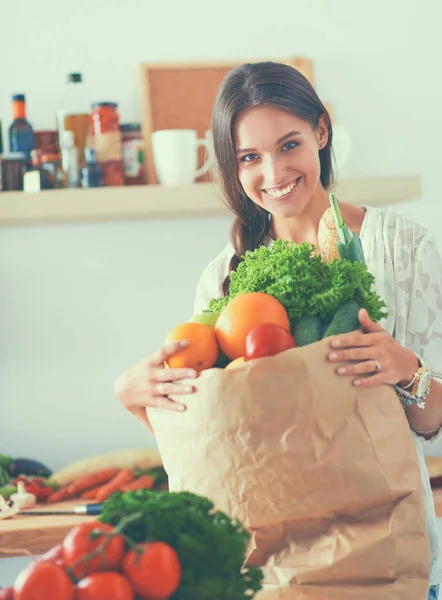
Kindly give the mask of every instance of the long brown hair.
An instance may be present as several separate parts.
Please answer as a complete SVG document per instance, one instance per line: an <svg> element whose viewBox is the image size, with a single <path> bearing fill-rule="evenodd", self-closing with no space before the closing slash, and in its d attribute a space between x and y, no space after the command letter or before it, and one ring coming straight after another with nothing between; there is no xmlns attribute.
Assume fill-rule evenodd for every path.
<svg viewBox="0 0 442 600"><path fill-rule="evenodd" d="M246 109L259 106L269 106L288 111L307 122L316 130L320 116L326 114L329 125L328 141L325 147L319 150L320 168L320 180L324 189L329 189L333 182L332 153L332 130L328 113L309 81L296 69L288 65L272 62L245 63L228 73L219 87L212 114L212 126L213 142L217 166L217 173L226 202L236 217L231 230L231 239L235 253L229 265L229 273L223 284L223 294L228 295L231 271L236 269L246 250L252 250L263 244L269 236L270 226L269 213L248 198L239 181L237 171L237 163L234 139L234 127L237 117Z"/></svg>

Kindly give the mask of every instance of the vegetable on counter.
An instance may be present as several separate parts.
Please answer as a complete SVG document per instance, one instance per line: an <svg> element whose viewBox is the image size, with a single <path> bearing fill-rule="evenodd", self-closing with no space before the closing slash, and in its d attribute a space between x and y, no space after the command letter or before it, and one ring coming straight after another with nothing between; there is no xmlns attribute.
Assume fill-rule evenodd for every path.
<svg viewBox="0 0 442 600"><path fill-rule="evenodd" d="M95 500L100 503L107 499L111 495L117 492L121 491L122 487L130 482L134 479L134 474L133 470L129 469L123 469L114 477L108 482L101 487L96 493Z"/></svg>
<svg viewBox="0 0 442 600"><path fill-rule="evenodd" d="M115 467L119 469L134 468L139 468L148 469L162 465L160 454L156 449L143 449L123 449L109 452L94 456L87 457L69 465L58 471L52 474L51 479L60 485L65 485L83 476L98 472L103 469Z"/></svg>
<svg viewBox="0 0 442 600"><path fill-rule="evenodd" d="M17 492L11 495L10 499L14 505L18 505L20 508L20 510L34 507L37 501L36 495L26 491L23 481L19 481L17 485Z"/></svg>
<svg viewBox="0 0 442 600"><path fill-rule="evenodd" d="M78 494L80 494L86 490L93 487L105 484L116 476L120 470L116 467L107 467L96 472L85 475L76 479L68 485L68 492L74 497Z"/></svg>
<svg viewBox="0 0 442 600"><path fill-rule="evenodd" d="M240 522L215 509L213 503L208 499L186 492L175 493L140 490L139 491L112 495L105 503L99 521L117 526L123 518L133 519L124 529L125 535L136 543L163 542L175 550L180 561L182 574L179 589L169 598L176 600L223 600L227 597L231 600L245 600L252 597L261 588L262 572L258 567L252 566L243 569L248 544L250 535Z"/></svg>
<svg viewBox="0 0 442 600"><path fill-rule="evenodd" d="M8 471L13 478L20 475L37 476L49 478L52 474L52 470L42 463L38 461L30 459L24 458L18 458L11 460L8 466Z"/></svg>
<svg viewBox="0 0 442 600"><path fill-rule="evenodd" d="M98 520L82 523L72 528L61 542L40 557L35 558L18 576L13 587L0 594L0 598L19 600L28 600L40 598L56 600L147 600L250 600L262 587L263 573L258 566L244 566L250 535L240 522L215 509L213 503L206 498L185 492L175 493L139 490L125 493L116 493L104 502L104 511Z"/></svg>

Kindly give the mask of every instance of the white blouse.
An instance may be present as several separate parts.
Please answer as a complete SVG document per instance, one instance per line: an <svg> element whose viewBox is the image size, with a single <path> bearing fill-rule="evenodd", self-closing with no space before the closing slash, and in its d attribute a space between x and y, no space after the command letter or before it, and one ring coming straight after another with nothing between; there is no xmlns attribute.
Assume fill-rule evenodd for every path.
<svg viewBox="0 0 442 600"><path fill-rule="evenodd" d="M442 261L435 242L426 229L406 217L398 215L388 209L367 207L360 235L368 270L374 275L376 290L388 306L388 316L381 324L401 345L414 351L425 359L431 368L434 377L442 381ZM430 585L442 584L441 546L439 539L433 498L423 448L427 444L435 444L442 439L442 428L438 433L428 440L412 431L414 441L421 470L427 526L431 549L431 568ZM207 309L211 298L222 296L222 284L228 272L230 260L235 250L229 242L222 252L206 266L199 280L194 307L194 313Z"/></svg>

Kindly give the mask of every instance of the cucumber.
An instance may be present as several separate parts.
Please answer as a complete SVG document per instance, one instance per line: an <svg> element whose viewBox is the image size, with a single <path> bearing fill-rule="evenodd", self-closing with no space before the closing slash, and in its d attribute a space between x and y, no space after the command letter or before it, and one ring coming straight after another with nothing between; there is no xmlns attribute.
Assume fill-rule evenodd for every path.
<svg viewBox="0 0 442 600"><path fill-rule="evenodd" d="M342 304L336 312L331 322L324 335L324 337L339 335L357 330L360 326L358 316L359 311L361 307L355 300L349 300Z"/></svg>
<svg viewBox="0 0 442 600"><path fill-rule="evenodd" d="M17 487L13 485L7 485L0 487L0 494L5 500L9 500L10 496L15 493L17 493Z"/></svg>
<svg viewBox="0 0 442 600"><path fill-rule="evenodd" d="M319 341L322 337L323 324L321 318L316 315L313 316L307 315L301 318L295 326L293 331L293 335L297 347L299 347Z"/></svg>
<svg viewBox="0 0 442 600"><path fill-rule="evenodd" d="M52 470L45 465L38 461L32 459L24 458L16 458L11 461L8 467L8 471L13 478L19 475L38 476L48 477L52 474Z"/></svg>

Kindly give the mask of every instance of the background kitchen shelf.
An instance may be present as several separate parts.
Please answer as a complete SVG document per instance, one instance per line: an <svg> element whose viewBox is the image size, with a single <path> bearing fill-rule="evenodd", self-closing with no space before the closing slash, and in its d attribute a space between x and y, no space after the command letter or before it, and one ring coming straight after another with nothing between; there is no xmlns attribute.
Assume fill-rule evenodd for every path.
<svg viewBox="0 0 442 600"><path fill-rule="evenodd" d="M183 187L168 187L157 185L100 188L69 190L50 190L37 193L11 192L0 193L0 225L15 225L36 223L52 223L164 218L228 215L228 210L223 203L219 188L213 183L200 183ZM382 206L419 198L421 194L421 185L420 176L413 175L391 177L342 179L337 186L337 194L341 200L356 205Z"/></svg>

